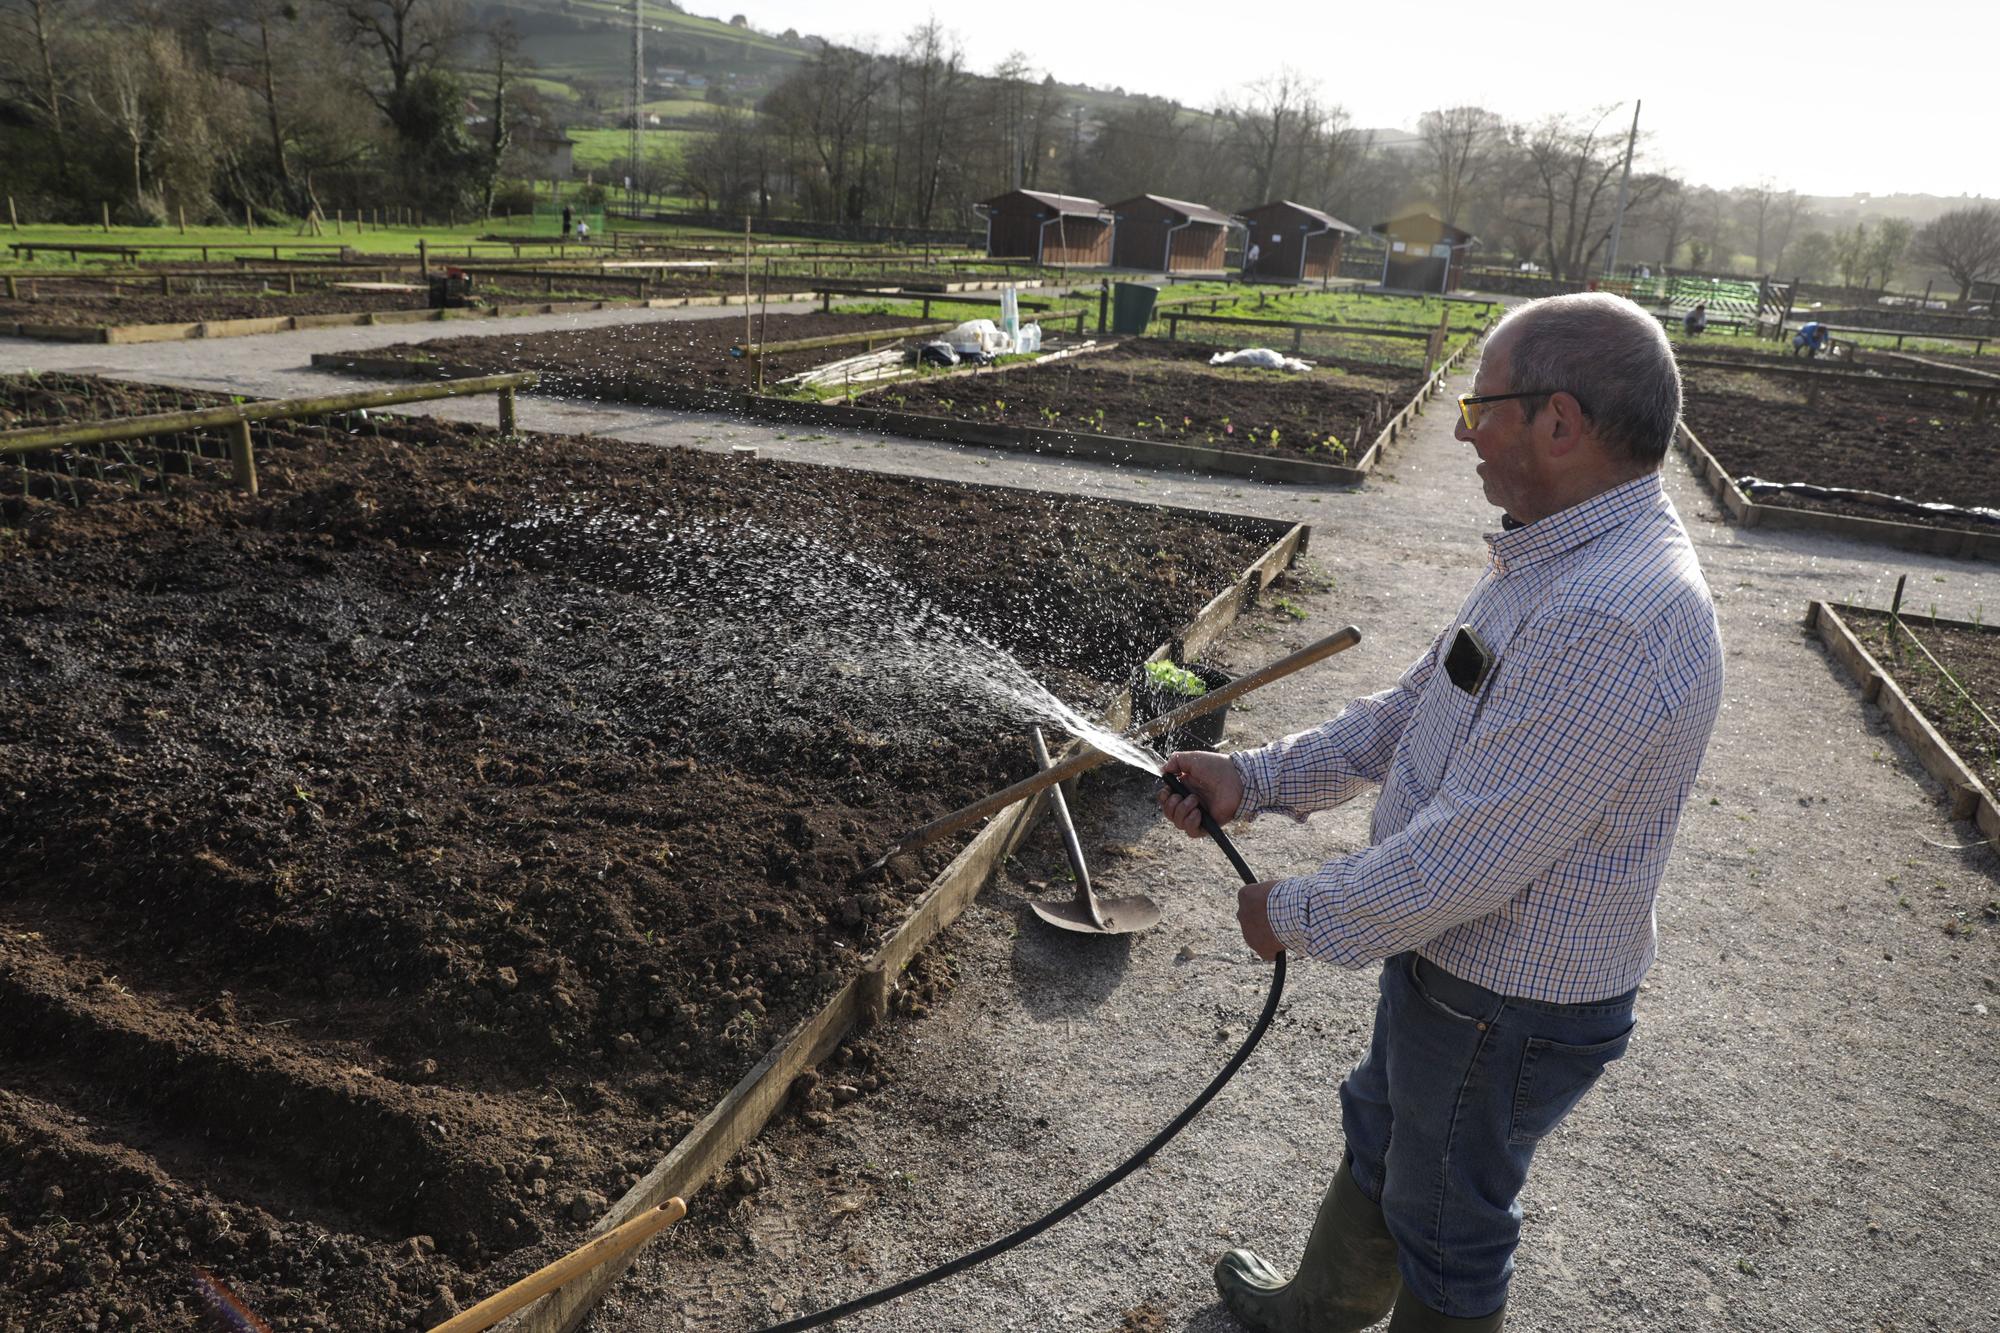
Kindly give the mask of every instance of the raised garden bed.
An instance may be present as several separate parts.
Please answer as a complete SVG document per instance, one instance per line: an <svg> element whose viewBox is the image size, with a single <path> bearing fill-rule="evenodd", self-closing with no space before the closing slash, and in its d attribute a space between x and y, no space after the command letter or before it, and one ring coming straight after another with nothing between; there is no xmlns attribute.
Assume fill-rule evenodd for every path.
<svg viewBox="0 0 2000 1333"><path fill-rule="evenodd" d="M2000 849L2000 812L1993 793L2000 785L2000 683L2000 628L1923 616L1897 618L1882 610L1816 602L1809 604L1806 619L1862 688L1864 699L1879 706L1928 772L1947 787L1953 817L1973 822L1983 836Z"/></svg>
<svg viewBox="0 0 2000 1333"><path fill-rule="evenodd" d="M479 307L431 310L427 291L389 292L332 289L304 290L297 294L146 294L79 296L53 293L33 300L0 301L0 335L53 340L122 343L249 335L302 328L512 316L603 309L638 309L743 303L741 286L724 278L676 279L644 285L647 296L638 296L637 278L606 278L593 274L564 275L545 284L521 279L479 283L476 292L483 304ZM768 299L779 302L809 299L808 291L773 291Z"/></svg>
<svg viewBox="0 0 2000 1333"><path fill-rule="evenodd" d="M1894 386L1842 375L1800 382L1698 370L1690 374L1681 443L1731 518L1746 525L1815 529L1944 554L2000 558L2000 523L1983 522L1967 514L1915 512L1863 496L1824 495L1748 486L1746 479L1876 493L1922 504L1993 508L2000 493L2000 420L1950 388Z"/></svg>
<svg viewBox="0 0 2000 1333"><path fill-rule="evenodd" d="M875 393L870 401L973 423L1051 426L1070 424L1098 433L1346 464L1358 458L1378 429L1424 386L1424 375L1372 366L1322 362L1306 373L1209 366L1213 348L1148 338L1127 340L1103 353L1050 366L1016 371L988 388L979 380L890 386Z"/></svg>
<svg viewBox="0 0 2000 1333"><path fill-rule="evenodd" d="M0 468L0 858L0 1088L0 1328L198 1328L187 1285L192 1264L218 1272L279 1327L408 1328L571 1247L783 1032L825 1003L953 855L949 844L915 853L860 890L847 880L897 834L1029 771L1018 722L905 690L869 656L890 639L877 607L849 608L832 586L907 590L983 632L1067 698L1098 704L1275 540L1280 524L569 438L513 438L453 424L393 417L352 431L277 426L259 453L265 491L253 501L229 490L227 462L198 457L167 495L81 477L82 508L43 499L14 466ZM6 383L14 423L197 404L197 396L43 377ZM819 619L852 627L849 641L817 641Z"/></svg>
<svg viewBox="0 0 2000 1333"><path fill-rule="evenodd" d="M544 392L619 399L692 410L731 411L799 425L876 430L894 434L1127 463L1218 471L1270 481L1357 484L1473 345L1466 342L1429 377L1372 366L1326 367L1306 375L1209 367L1211 350L1153 340L1133 340L1043 364L1015 364L976 374L948 374L882 385L846 405L749 394L741 364L727 358L727 347L742 340L742 326L726 319L668 326L633 326L512 338L453 339L362 354L315 354L314 365L366 375L413 374L449 377L535 369ZM762 337L777 343L852 328L895 327L907 321L896 316L773 315ZM825 350L773 357L766 368L767 383L827 359Z"/></svg>

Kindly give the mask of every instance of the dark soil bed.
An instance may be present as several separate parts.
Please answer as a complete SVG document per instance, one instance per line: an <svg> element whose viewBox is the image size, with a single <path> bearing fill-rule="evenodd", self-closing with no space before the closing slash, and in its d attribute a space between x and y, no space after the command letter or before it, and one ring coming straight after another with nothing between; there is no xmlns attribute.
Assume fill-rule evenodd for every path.
<svg viewBox="0 0 2000 1333"><path fill-rule="evenodd" d="M369 356L440 362L473 374L529 370L541 372L540 392L644 401L646 390L653 387L726 389L746 387L746 362L729 356L729 349L746 338L746 320L739 315L531 334L463 337L390 346ZM753 341L787 341L872 329L910 327L924 322L910 317L830 314L752 315L748 323ZM766 382L865 350L860 343L848 346L777 355L765 359Z"/></svg>
<svg viewBox="0 0 2000 1333"><path fill-rule="evenodd" d="M113 292L96 283L80 290L56 282L23 283L24 300L0 300L0 321L89 327L381 311L427 309L428 291L387 292L302 288L296 296L277 291L263 295L249 290L163 294L141 290ZM579 274L561 276L546 285L536 278L479 279L474 292L486 305L640 299L631 279ZM705 276L694 278L675 278L649 284L644 294L648 300L741 292L740 280ZM810 285L782 288L785 293L807 290ZM422 285L417 278L391 279ZM32 287L35 299L25 299Z"/></svg>
<svg viewBox="0 0 2000 1333"><path fill-rule="evenodd" d="M953 850L932 847L858 889L848 879L894 836L1029 770L1020 721L915 692L883 667L901 637L959 615L1071 700L1094 704L1269 543L1265 527L1166 511L573 438L503 439L470 427L398 418L360 428L284 427L260 443L261 497L227 490L227 462L201 457L164 494L85 476L80 509L50 498L43 473L0 474L0 971L0 1329L194 1329L193 1267L218 1273L279 1328L420 1328L564 1251L775 1039L829 996ZM0 383L16 423L162 407L166 392L96 384L45 376ZM828 614L831 586L908 591L898 610ZM861 1095L876 1084L865 1040L841 1054Z"/></svg>
<svg viewBox="0 0 2000 1333"><path fill-rule="evenodd" d="M1133 339L1107 350L1041 366L1014 368L992 378L972 377L890 388L868 396L866 403L987 423L1066 428L1176 443L1218 445L1250 452L1268 451L1332 462L1355 462L1383 422L1400 410L1423 384L1421 373L1322 361L1308 374L1209 366L1215 347L1153 339Z"/></svg>
<svg viewBox="0 0 2000 1333"><path fill-rule="evenodd" d="M1817 405L1807 405L1807 385L1763 377L1697 370L1689 373L1685 416L1689 427L1731 477L1885 493L1918 502L1990 508L2000 504L2000 419L1976 414L1966 399L1948 390L1905 388L1859 382L1821 385ZM1820 498L1761 490L1751 498L1761 503L1937 527L1981 528L1967 517L1936 517L1853 500Z"/></svg>
<svg viewBox="0 0 2000 1333"><path fill-rule="evenodd" d="M1978 713L1981 708L1991 718L2000 719L2000 630L1935 624L1920 616L1904 616L1901 630L1894 629L1887 613L1842 612L1856 636L1988 789L2000 792L2000 732ZM1913 636L1964 689L1956 689L1912 641Z"/></svg>

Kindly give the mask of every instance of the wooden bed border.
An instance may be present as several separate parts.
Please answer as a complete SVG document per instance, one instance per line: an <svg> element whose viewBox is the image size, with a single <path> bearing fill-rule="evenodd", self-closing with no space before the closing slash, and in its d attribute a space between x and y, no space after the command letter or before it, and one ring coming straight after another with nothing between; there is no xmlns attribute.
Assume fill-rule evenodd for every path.
<svg viewBox="0 0 2000 1333"><path fill-rule="evenodd" d="M483 308L398 310L278 316L193 322L122 325L55 325L24 321L0 323L0 335L54 341L119 344L244 336L320 328L407 324L456 320L470 320L620 309L648 309L745 304L745 298L737 293L658 298L506 304ZM775 302L802 302L812 299L811 293L772 293L769 299Z"/></svg>
<svg viewBox="0 0 2000 1333"><path fill-rule="evenodd" d="M1063 429L979 423L860 404L816 403L754 395L740 390L657 385L625 395L621 401L680 410L728 413L792 425L852 430L1106 462L1238 475L1261 482L1352 486L1365 482L1391 445L1442 388L1447 377L1477 342L1474 338L1441 363L1383 428L1357 463L1346 465L1204 445L1191 445ZM362 354L316 353L311 358L313 367L369 376L458 378L475 373L468 368L441 361L413 361ZM870 396L878 395L885 385L870 387Z"/></svg>
<svg viewBox="0 0 2000 1333"><path fill-rule="evenodd" d="M1971 821L1990 846L2000 851L2000 809L1992 792L1984 785L1867 649L1842 617L1841 612L1858 613L1871 609L1815 600L1808 604L1804 623L1817 632L1832 656L1846 668L1860 687L1864 701L1878 705L1896 732L1911 748L1924 768L1948 788L1952 819ZM1925 623L1995 633L1992 627L1926 617Z"/></svg>
<svg viewBox="0 0 2000 1333"><path fill-rule="evenodd" d="M800 1023L741 1078L732 1090L593 1226L591 1236L602 1235L673 1196L688 1200L760 1133L785 1102L795 1079L829 1055L856 1025L882 1018L895 980L918 952L956 919L981 891L993 871L1019 844L1044 806L1045 792L994 817L923 893L904 922L820 1011ZM1209 602L1173 640L1152 655L1195 656L1215 641L1308 546L1310 527L1293 524L1227 589ZM499 1327L511 1333L572 1333L635 1260L636 1249L537 1301ZM1129 718L1129 693L1107 713L1107 720L1122 727ZM1057 756L1059 762L1077 747L1074 741Z"/></svg>
<svg viewBox="0 0 2000 1333"><path fill-rule="evenodd" d="M1970 529L1944 528L1762 504L1749 499L1683 420L1679 425L1677 442L1731 521L1740 526L1823 532L1930 554L1982 559L2000 559L2000 530L1985 532Z"/></svg>

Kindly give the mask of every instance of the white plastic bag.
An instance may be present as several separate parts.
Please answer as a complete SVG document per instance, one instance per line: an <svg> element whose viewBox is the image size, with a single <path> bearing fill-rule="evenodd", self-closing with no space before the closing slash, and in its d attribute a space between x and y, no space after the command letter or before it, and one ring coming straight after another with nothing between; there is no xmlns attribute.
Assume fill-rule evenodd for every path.
<svg viewBox="0 0 2000 1333"><path fill-rule="evenodd" d="M1020 327L1016 337L1016 351L1025 354L1036 354L1041 350L1042 332L1038 323L1030 323Z"/></svg>
<svg viewBox="0 0 2000 1333"><path fill-rule="evenodd" d="M983 318L962 323L944 335L944 339L962 354L998 354L1012 343L992 320Z"/></svg>
<svg viewBox="0 0 2000 1333"><path fill-rule="evenodd" d="M1313 367L1302 359L1284 356L1270 348L1250 348L1214 354L1209 361L1211 365L1285 370L1295 372L1307 372Z"/></svg>

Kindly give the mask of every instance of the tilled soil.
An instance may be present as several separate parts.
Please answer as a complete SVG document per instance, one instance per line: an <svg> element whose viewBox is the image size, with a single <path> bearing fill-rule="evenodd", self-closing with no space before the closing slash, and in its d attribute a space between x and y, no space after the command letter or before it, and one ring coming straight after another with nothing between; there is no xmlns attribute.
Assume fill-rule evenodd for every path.
<svg viewBox="0 0 2000 1333"><path fill-rule="evenodd" d="M431 340L382 348L371 356L446 363L458 371L484 374L534 370L541 374L540 391L565 395L646 401L649 388L740 388L746 384L746 361L730 357L729 348L745 341L778 342L869 330L915 326L922 321L900 316L817 314L752 316L747 323L742 317L554 331L520 336L495 335ZM766 382L865 350L858 344L769 356L765 362Z"/></svg>
<svg viewBox="0 0 2000 1333"><path fill-rule="evenodd" d="M215 320L420 309L429 308L428 290L403 292L303 289L297 294L248 292L184 293L81 291L48 282L24 285L24 294L38 286L34 299L0 300L0 321L85 327L158 323L188 323ZM613 278L590 274L562 275L546 286L537 279L513 278L478 281L473 294L487 304L531 303L568 300L640 299L631 278ZM646 287L646 299L741 292L740 281L733 285L723 276L660 280ZM782 292L804 291L811 283L783 286Z"/></svg>
<svg viewBox="0 0 2000 1333"><path fill-rule="evenodd" d="M1209 366L1215 347L1155 339L1131 339L1111 349L1042 366L1014 368L990 380L978 377L896 387L871 396L870 403L973 421L1075 429L1177 443L1218 445L1250 452L1266 451L1336 462L1357 458L1382 422L1401 409L1422 385L1421 373L1322 361L1309 373Z"/></svg>
<svg viewBox="0 0 2000 1333"><path fill-rule="evenodd" d="M1689 427L1732 477L1873 491L1925 503L1991 507L2000 501L2000 420L1977 414L1966 400L1948 390L1854 383L1821 385L1817 404L1807 402L1807 386L1698 369L1689 375L1685 417ZM1941 527L1977 526L1971 520L1913 514L1855 502L1775 492L1759 492L1757 502Z"/></svg>
<svg viewBox="0 0 2000 1333"><path fill-rule="evenodd" d="M1097 701L1270 540L1250 524L1097 502L567 438L504 439L470 427L401 418L361 429L283 428L258 442L263 495L229 492L225 461L195 458L166 494L83 475L78 509L10 466L0 475L0 794L0 1069L0 1329L194 1328L193 1267L214 1271L279 1328L425 1326L562 1251L782 1033L825 998L947 857L948 845L897 860L886 878L849 883L891 837L1027 771L1018 722L893 688L866 648L895 642L867 607L825 650L801 628L840 581L905 600L895 624L931 628L956 615L1072 700ZM15 423L84 414L78 383L47 376L12 393ZM91 414L160 404L160 393L93 385ZM878 1082L858 1041L836 1096L863 1095Z"/></svg>
<svg viewBox="0 0 2000 1333"><path fill-rule="evenodd" d="M1859 639L1979 779L1991 790L2000 790L2000 730L1989 719L2000 718L2000 630L1937 624L1920 614L1904 614L1902 630L1893 630L1887 613L1843 612ZM1963 689L1962 694L1911 641L1913 636Z"/></svg>

